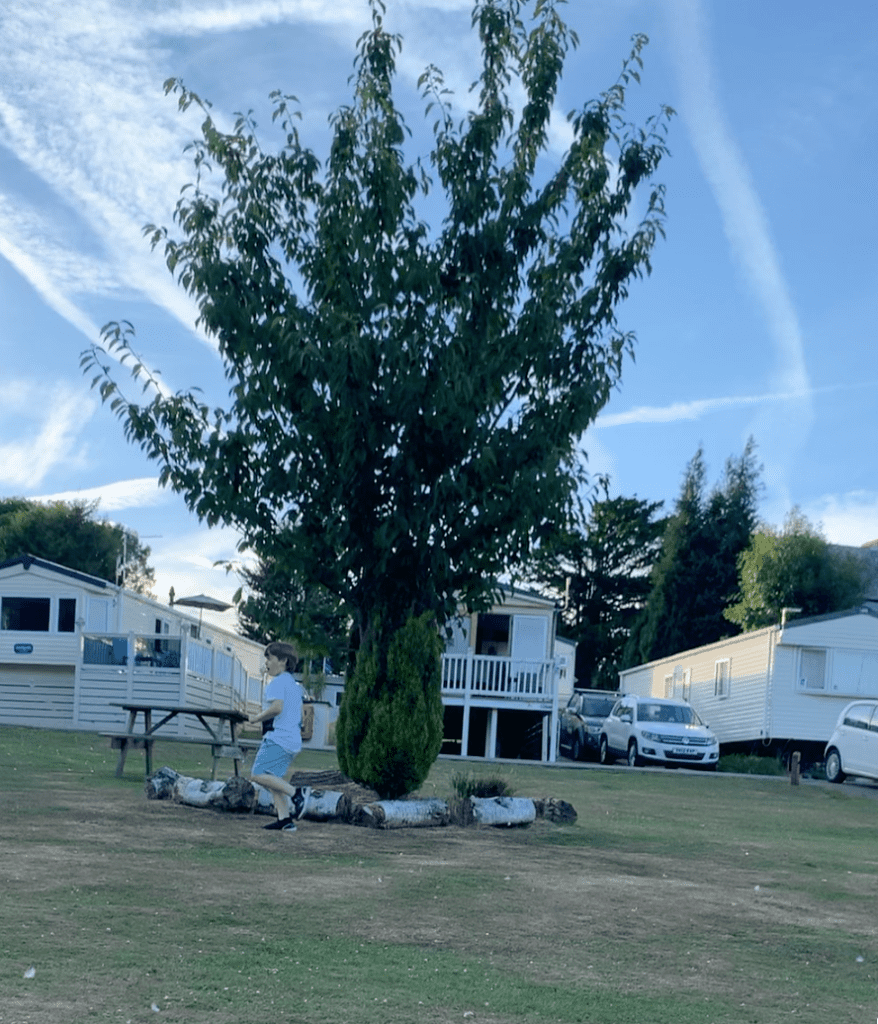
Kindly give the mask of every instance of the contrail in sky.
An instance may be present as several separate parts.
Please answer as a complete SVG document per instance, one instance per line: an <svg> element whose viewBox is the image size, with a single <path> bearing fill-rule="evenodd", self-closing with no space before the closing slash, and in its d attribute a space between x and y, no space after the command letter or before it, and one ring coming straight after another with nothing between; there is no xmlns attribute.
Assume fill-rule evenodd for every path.
<svg viewBox="0 0 878 1024"><path fill-rule="evenodd" d="M667 0L666 8L681 90L681 110L702 168L719 207L727 239L749 287L762 310L775 343L777 359L775 378L777 390L791 396L779 411L761 410L753 429L775 485L783 489L787 466L808 436L813 416L808 374L800 325L783 274L765 213L743 155L733 139L716 90L710 56L710 40L701 0Z"/></svg>

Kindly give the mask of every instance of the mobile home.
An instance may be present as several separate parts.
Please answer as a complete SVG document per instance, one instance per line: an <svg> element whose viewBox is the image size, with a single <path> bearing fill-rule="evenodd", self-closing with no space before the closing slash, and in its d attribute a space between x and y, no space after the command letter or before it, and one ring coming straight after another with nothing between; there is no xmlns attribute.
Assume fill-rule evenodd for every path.
<svg viewBox="0 0 878 1024"><path fill-rule="evenodd" d="M878 614L872 607L864 606L835 614L791 620L620 672L620 691L637 695L677 697L689 701L716 734L723 747L769 751L786 756L795 748L818 759L833 729L840 710L853 698L864 696L878 697Z"/></svg>
<svg viewBox="0 0 878 1024"><path fill-rule="evenodd" d="M237 707L258 703L261 695L263 647L232 632L204 623L176 606L168 606L98 578L28 555L0 563L0 724L97 731L117 729L125 724L125 714L115 703L149 701L183 705Z"/></svg>
<svg viewBox="0 0 878 1024"><path fill-rule="evenodd" d="M502 601L485 613L462 614L453 624L453 633L442 659L442 698L445 709L445 740L442 752L467 756L523 758L552 761L557 757L559 690L572 690L573 644L556 640L557 608L553 600L528 592L512 588L503 591Z"/></svg>

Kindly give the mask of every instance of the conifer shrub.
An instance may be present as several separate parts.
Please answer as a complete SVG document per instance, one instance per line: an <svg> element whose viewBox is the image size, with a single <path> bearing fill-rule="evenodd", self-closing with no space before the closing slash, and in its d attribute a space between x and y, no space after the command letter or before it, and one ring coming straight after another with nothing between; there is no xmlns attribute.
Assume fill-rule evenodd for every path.
<svg viewBox="0 0 878 1024"><path fill-rule="evenodd" d="M346 686L337 725L338 760L341 768L349 778L373 789L383 798L398 798L417 789L425 780L441 748L443 731L443 708L441 700L441 663L442 643L432 615L428 613L411 619L388 639L386 654L382 657L381 644L382 631L375 628L372 639L360 649L353 673Z"/></svg>

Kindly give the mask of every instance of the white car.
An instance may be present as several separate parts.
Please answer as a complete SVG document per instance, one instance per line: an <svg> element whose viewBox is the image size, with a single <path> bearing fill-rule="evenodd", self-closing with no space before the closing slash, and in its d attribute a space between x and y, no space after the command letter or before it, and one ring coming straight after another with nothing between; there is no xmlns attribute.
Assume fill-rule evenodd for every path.
<svg viewBox="0 0 878 1024"><path fill-rule="evenodd" d="M626 696L618 701L603 725L599 743L599 759L602 764L610 764L619 757L626 757L630 767L653 763L715 770L719 759L719 745L716 737L687 702L680 700L635 696Z"/></svg>
<svg viewBox="0 0 878 1024"><path fill-rule="evenodd" d="M852 701L842 710L833 733L825 749L824 761L827 781L840 784L849 775L867 778L878 781L878 699Z"/></svg>

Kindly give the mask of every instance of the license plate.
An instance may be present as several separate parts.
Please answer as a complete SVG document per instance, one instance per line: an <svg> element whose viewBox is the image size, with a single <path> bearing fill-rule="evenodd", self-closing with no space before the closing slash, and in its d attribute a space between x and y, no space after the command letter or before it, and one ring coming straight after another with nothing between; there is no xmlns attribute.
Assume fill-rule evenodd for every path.
<svg viewBox="0 0 878 1024"><path fill-rule="evenodd" d="M690 747L679 747L670 749L672 756L691 757L697 757L702 752Z"/></svg>

